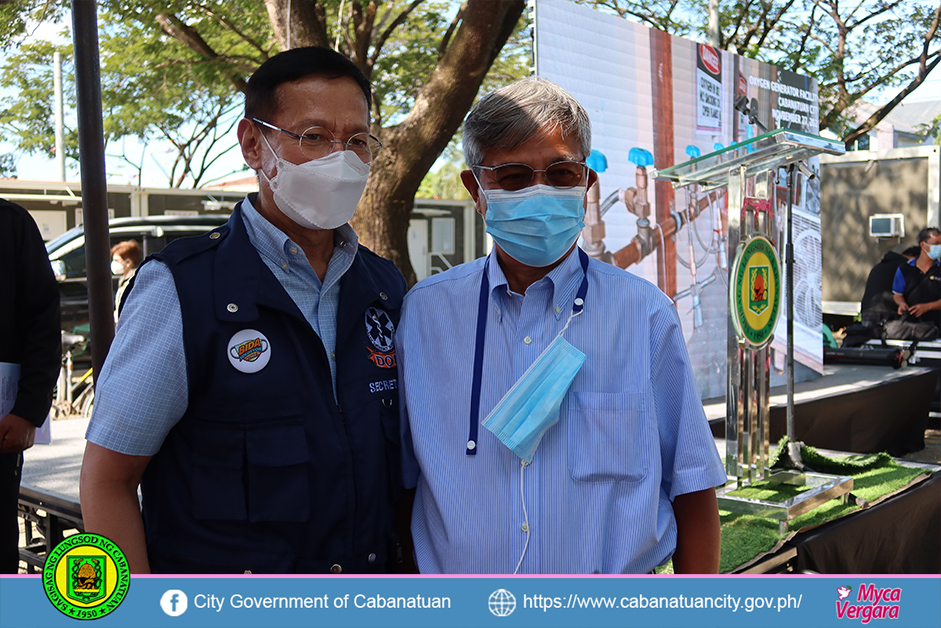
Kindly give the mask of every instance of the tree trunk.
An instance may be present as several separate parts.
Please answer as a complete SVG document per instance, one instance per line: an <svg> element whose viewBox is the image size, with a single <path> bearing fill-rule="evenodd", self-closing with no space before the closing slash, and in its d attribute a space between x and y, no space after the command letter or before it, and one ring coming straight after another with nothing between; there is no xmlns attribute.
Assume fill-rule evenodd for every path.
<svg viewBox="0 0 941 628"><path fill-rule="evenodd" d="M380 131L384 146L373 162L369 181L353 221L362 243L377 253L394 261L411 286L417 279L408 257L407 232L415 195L423 178L444 149L462 122L465 114L470 108L486 74L516 25L525 7L525 0L469 0L464 13L463 22L452 38L450 45L419 94L411 111L401 124Z"/></svg>
<svg viewBox="0 0 941 628"><path fill-rule="evenodd" d="M327 36L325 11L322 4L316 0L264 0L273 32L280 45L282 51L294 48L309 46L333 47ZM290 8L290 16L287 15Z"/></svg>

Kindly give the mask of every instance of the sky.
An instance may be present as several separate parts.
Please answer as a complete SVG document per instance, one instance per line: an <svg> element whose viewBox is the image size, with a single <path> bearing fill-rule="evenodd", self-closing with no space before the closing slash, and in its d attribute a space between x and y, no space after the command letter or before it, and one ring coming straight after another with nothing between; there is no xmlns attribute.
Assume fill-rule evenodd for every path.
<svg viewBox="0 0 941 628"><path fill-rule="evenodd" d="M137 170L121 157L122 152L131 161L142 165L141 183L146 187L166 187L168 179L167 173L172 162L173 151L168 144L152 143L145 146L131 137L106 147L106 166L109 183L124 185L137 185ZM233 131L231 149L214 166L203 180L203 184L223 180L249 176L236 145ZM21 155L17 163L17 177L22 180L56 180L58 170L54 160L41 156ZM941 100L941 69L936 69L922 85L905 99L905 103L933 100ZM71 182L80 180L78 163L66 161L66 179ZM886 91L871 98L876 104L887 101L895 95L896 91ZM0 153L11 152L13 147L0 137ZM54 33L44 32L41 27L34 34L38 37L53 37Z"/></svg>

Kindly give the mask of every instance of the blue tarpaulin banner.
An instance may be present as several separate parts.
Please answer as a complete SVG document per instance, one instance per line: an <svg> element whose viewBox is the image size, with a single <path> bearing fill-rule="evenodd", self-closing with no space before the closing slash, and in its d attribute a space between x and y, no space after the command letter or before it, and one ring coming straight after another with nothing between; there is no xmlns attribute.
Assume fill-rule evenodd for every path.
<svg viewBox="0 0 941 628"><path fill-rule="evenodd" d="M677 627L845 627L856 626L941 627L941 576L798 576L635 576L544 577L520 576L401 577L313 576L132 576L122 601L107 616L86 621L72 618L52 604L41 575L0 576L0 627L49 628L62 626L183 627L417 627L431 626L476 628L650 626Z"/></svg>

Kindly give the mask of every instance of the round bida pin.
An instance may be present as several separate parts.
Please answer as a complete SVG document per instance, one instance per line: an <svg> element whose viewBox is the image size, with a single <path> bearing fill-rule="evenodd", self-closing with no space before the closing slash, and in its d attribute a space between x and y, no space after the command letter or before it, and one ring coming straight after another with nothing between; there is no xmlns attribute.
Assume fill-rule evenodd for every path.
<svg viewBox="0 0 941 628"><path fill-rule="evenodd" d="M245 373L255 373L261 370L268 364L271 354L271 349L267 338L261 332L251 329L245 329L233 335L227 345L227 357L234 368Z"/></svg>

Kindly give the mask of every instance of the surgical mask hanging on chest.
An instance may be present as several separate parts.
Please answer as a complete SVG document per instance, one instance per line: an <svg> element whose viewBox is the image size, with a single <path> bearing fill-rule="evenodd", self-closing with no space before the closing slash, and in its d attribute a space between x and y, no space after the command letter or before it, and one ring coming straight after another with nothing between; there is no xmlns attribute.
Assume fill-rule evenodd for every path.
<svg viewBox="0 0 941 628"><path fill-rule="evenodd" d="M300 226L309 229L334 229L348 222L352 217L365 188L371 166L365 163L350 150L335 151L325 157L300 164L290 163L276 154L263 133L263 137L275 161L276 175L269 178L263 169L259 171L269 184L275 202L281 212Z"/></svg>
<svg viewBox="0 0 941 628"><path fill-rule="evenodd" d="M559 421L561 402L586 359L586 355L566 341L560 333L549 345L483 421L482 425L494 434L506 446L527 463L531 462L535 452L546 431Z"/></svg>
<svg viewBox="0 0 941 628"><path fill-rule="evenodd" d="M521 263L535 267L549 266L562 258L576 240L583 227L585 187L562 189L539 184L516 191L494 190L482 190L487 204L485 218L486 230L506 253Z"/></svg>

